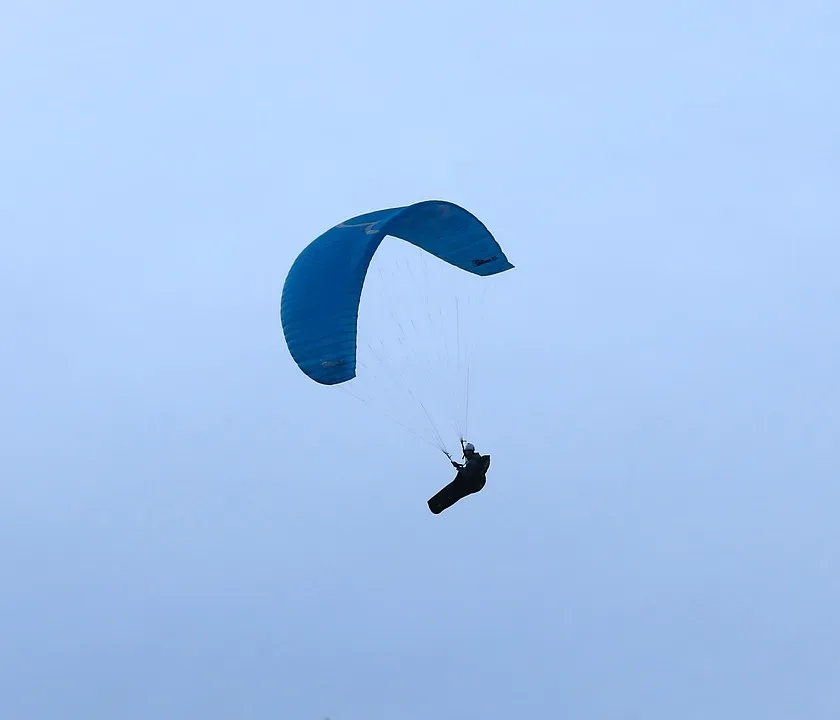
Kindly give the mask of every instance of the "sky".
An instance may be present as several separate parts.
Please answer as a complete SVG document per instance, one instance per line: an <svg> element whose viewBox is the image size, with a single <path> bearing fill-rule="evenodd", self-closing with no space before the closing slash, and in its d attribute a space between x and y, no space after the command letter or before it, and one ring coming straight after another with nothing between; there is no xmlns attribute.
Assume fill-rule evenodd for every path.
<svg viewBox="0 0 840 720"><path fill-rule="evenodd" d="M840 5L825 1L449 2L137 2L6 0L0 24L0 329L0 570L0 717L17 720L138 719L426 720L540 718L680 720L833 720L840 716L840 555L837 369L840 365L840 99L836 89ZM278 318L283 279L298 252L316 235L354 214L436 197L462 204L486 222L516 267L495 288L472 398L471 441L493 458L486 489L437 517L424 504L453 474L441 453L347 397L307 380L288 355Z"/></svg>

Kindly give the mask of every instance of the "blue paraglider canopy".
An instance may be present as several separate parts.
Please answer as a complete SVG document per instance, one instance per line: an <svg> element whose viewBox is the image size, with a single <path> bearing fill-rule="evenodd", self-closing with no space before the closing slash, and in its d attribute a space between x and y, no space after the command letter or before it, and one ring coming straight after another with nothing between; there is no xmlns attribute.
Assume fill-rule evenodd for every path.
<svg viewBox="0 0 840 720"><path fill-rule="evenodd" d="M480 220L463 208L450 202L435 200L367 213L345 220L313 240L297 257L285 280L281 301L281 321L286 342L293 359L303 372L313 380L324 385L336 385L353 379L356 374L356 352L360 299L371 260L385 237L389 235L406 241L449 264L477 276L491 276L513 268L498 243Z"/></svg>

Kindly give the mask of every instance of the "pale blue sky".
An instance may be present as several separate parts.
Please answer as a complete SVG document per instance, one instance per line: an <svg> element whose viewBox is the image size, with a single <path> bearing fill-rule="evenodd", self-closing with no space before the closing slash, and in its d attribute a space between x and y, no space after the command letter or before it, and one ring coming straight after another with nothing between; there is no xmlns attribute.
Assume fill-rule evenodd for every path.
<svg viewBox="0 0 840 720"><path fill-rule="evenodd" d="M11 720L452 719L836 720L840 715L840 480L838 400L840 276L840 6L835 2L478 2L143 3L10 1L0 21L0 301L0 468L0 717ZM439 453L309 381L294 367L281 337L278 308L284 274L305 242L350 214L440 197L465 205L488 223L517 267L504 286L508 301L486 327L493 349L482 361L491 377L476 400L477 445L494 455L487 489L441 517L430 516L424 500L451 477Z"/></svg>

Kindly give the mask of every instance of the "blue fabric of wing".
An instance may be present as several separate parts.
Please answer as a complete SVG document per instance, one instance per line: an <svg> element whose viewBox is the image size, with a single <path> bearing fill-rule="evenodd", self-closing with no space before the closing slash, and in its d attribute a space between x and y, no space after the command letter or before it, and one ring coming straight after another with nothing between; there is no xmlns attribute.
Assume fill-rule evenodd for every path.
<svg viewBox="0 0 840 720"><path fill-rule="evenodd" d="M479 276L493 275L513 268L499 245L481 221L463 208L447 201L426 201L407 206L376 211L351 218L330 229L311 242L296 259L286 277L281 298L281 321L286 342L291 355L301 370L314 381L326 385L343 383L355 377L358 318L362 290L371 260L385 236L390 235L409 242L452 265Z"/></svg>

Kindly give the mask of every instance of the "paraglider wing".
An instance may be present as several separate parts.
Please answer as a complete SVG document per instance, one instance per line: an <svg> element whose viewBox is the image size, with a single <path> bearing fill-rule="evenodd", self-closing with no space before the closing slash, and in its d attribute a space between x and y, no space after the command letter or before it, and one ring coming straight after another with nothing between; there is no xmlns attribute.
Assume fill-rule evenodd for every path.
<svg viewBox="0 0 840 720"><path fill-rule="evenodd" d="M358 316L362 290L370 262L385 236L389 235L405 240L448 263L475 275L490 276L513 268L499 245L481 221L463 208L447 201L424 201L413 205L376 211L351 218L335 226L311 242L298 256L287 275L281 297L281 320L286 342L293 359L305 374L320 384L331 385L347 382L355 377Z"/></svg>

